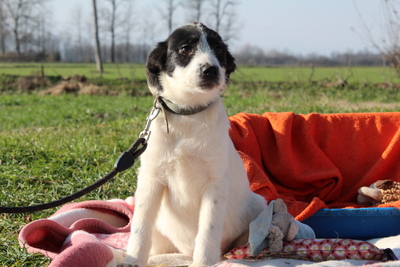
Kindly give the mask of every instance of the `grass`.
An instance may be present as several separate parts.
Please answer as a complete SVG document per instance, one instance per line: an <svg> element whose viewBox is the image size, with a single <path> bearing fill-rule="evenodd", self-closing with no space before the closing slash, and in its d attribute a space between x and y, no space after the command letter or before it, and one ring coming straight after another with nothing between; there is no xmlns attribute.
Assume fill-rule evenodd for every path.
<svg viewBox="0 0 400 267"><path fill-rule="evenodd" d="M352 82L365 83L376 83L389 82L399 83L400 80L391 68L387 67L316 67L313 69L310 67L239 67L237 71L232 76L232 80L252 82L255 81L281 82L304 82L310 80L318 81L327 80L336 80L339 78ZM141 81L145 80L145 70L143 64L112 64L108 63L104 64L104 68L105 72L101 75L95 71L95 65L87 63L46 63L42 64L38 63L0 63L0 75L12 75L25 76L41 74L41 66L43 65L44 72L46 76L61 76L63 77L77 75L83 75L90 79L98 79L100 76L107 80L112 80L128 78L132 80Z"/></svg>
<svg viewBox="0 0 400 267"><path fill-rule="evenodd" d="M60 76L64 77L76 75L83 75L90 79L98 79L100 76L106 79L111 80L126 78L136 80L145 80L145 70L142 64L104 64L104 73L100 75L95 69L95 65L87 63L46 63L42 64L38 63L0 63L0 74L7 75L29 76L30 75L41 75L42 67L46 76Z"/></svg>
<svg viewBox="0 0 400 267"><path fill-rule="evenodd" d="M233 80L246 81L250 82L255 81L282 82L296 82L319 81L334 81L340 78L341 79L346 80L351 83L381 83L390 81L398 84L400 81L399 77L397 77L395 72L391 68L379 67L352 67L348 68L344 67L317 67L313 69L310 67L246 67L244 68L238 68L238 71L233 76Z"/></svg>
<svg viewBox="0 0 400 267"><path fill-rule="evenodd" d="M117 157L131 145L145 125L145 119L152 103L152 97L145 94L129 94L130 90L144 90L141 84L134 84L129 81L123 86L129 86L128 90L122 90L118 96L90 95L79 95L40 96L40 89L27 92L0 89L0 126L0 206L25 205L51 201L72 193L92 183L111 169ZM348 87L324 87L325 80L335 80L335 69L317 70L309 82L310 69L292 68L241 68L234 76L223 100L229 115L244 112L261 114L266 111L275 112L283 112L292 111L296 113L375 112L400 111L400 90L392 87L384 89L375 86L374 83L388 81L385 77L378 77L381 70L363 69L355 70ZM43 256L26 253L18 244L17 236L20 229L27 223L51 215L56 209L30 214L0 214L0 266L48 266L49 260ZM133 194L136 176L137 163L133 169L119 175L109 183L78 200L124 198ZM75 64L65 65L63 70L56 63L57 73L64 75L91 73L92 65L81 65ZM111 70L102 77L101 82L110 85L119 85L120 76L117 71L111 74ZM7 70L11 75L17 68L22 73L32 73L38 65L29 68L22 66L13 68L0 68L0 72ZM144 72L138 68L136 72L138 80L143 79ZM343 77L348 69L339 69Z"/></svg>

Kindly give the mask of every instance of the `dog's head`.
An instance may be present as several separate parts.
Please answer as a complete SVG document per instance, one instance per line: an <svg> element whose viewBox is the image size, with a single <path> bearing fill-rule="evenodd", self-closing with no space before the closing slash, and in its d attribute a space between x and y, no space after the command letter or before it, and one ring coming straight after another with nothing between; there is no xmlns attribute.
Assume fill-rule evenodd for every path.
<svg viewBox="0 0 400 267"><path fill-rule="evenodd" d="M226 88L230 75L236 68L233 57L228 50L227 46L222 40L219 34L200 23L191 23L177 29L164 42L160 42L150 54L147 61L147 77L149 88L154 95L162 96L182 106L188 106L203 105L211 102L223 92Z"/></svg>

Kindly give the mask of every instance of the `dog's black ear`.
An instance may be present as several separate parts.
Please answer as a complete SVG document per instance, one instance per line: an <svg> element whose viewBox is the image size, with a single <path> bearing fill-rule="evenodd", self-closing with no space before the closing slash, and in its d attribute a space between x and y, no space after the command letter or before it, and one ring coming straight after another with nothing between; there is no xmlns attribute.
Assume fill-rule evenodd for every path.
<svg viewBox="0 0 400 267"><path fill-rule="evenodd" d="M149 55L147 59L146 68L147 79L149 87L153 94L155 94L155 89L161 91L162 91L162 87L159 80L159 75L161 71L165 70L166 63L167 57L167 42L160 42L156 47Z"/></svg>
<svg viewBox="0 0 400 267"><path fill-rule="evenodd" d="M233 57L229 51L227 51L226 56L226 74L228 78L230 74L236 70L235 58Z"/></svg>

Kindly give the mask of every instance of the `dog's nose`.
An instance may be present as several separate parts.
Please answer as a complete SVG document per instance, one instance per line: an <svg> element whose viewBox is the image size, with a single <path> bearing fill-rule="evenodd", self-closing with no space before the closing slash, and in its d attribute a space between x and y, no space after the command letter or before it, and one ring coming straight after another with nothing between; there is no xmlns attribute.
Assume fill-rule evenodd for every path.
<svg viewBox="0 0 400 267"><path fill-rule="evenodd" d="M218 75L218 69L217 67L212 65L213 66L206 65L208 66L203 67L202 69L202 73L205 78L212 79L216 78Z"/></svg>

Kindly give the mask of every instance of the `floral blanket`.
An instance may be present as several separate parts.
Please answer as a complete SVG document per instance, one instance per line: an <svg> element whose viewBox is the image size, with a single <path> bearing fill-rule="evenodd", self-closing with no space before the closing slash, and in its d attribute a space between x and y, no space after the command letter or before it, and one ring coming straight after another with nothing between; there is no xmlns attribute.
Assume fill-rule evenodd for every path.
<svg viewBox="0 0 400 267"><path fill-rule="evenodd" d="M134 207L134 198L128 198L127 200L89 201L67 204L50 217L31 222L24 227L19 234L20 244L32 253L41 253L52 259L50 267L85 267L89 266L104 267L113 267L125 257L125 250L129 237L130 225ZM227 267L256 266L354 266L368 265L376 267L381 266L400 266L400 261L393 261L400 256L400 236L396 236L365 241L328 239L302 240L296 240L285 243L282 253L270 254L263 251L256 257L251 258L246 253L246 247L238 247L225 255L226 259L215 266ZM191 259L179 254L153 256L150 260L149 265L176 266L188 265Z"/></svg>

